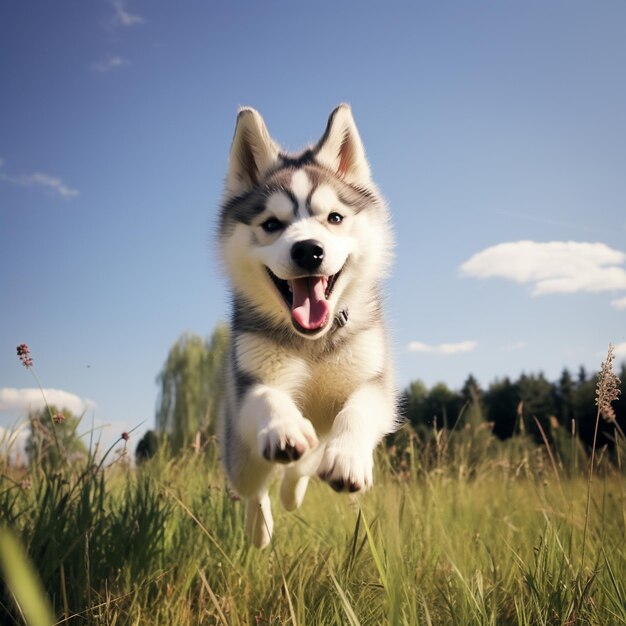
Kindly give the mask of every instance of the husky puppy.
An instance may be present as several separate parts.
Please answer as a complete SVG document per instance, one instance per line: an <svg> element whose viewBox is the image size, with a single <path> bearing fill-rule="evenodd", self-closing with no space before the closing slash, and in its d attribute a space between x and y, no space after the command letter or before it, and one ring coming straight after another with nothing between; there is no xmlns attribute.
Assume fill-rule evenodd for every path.
<svg viewBox="0 0 626 626"><path fill-rule="evenodd" d="M269 544L273 526L268 487L275 464L285 465L279 495L285 508L292 511L301 505L310 476L316 473L336 491L366 491L373 483L373 449L396 426L396 399L379 291L391 259L392 235L386 206L372 180L364 149L348 105L342 104L333 111L320 141L297 155L284 153L271 137L260 114L250 107L239 110L231 152L219 228L221 255L232 289L231 343L226 369L221 425L222 459L232 486L246 501L246 535L259 549Z"/></svg>

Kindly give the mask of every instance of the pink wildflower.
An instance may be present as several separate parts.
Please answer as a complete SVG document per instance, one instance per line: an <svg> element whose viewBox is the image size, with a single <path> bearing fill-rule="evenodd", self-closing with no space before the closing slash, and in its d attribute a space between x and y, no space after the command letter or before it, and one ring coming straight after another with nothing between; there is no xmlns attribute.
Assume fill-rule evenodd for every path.
<svg viewBox="0 0 626 626"><path fill-rule="evenodd" d="M20 360L25 367L29 368L33 366L33 360L31 356L30 350L27 344L20 344L17 348L17 354Z"/></svg>

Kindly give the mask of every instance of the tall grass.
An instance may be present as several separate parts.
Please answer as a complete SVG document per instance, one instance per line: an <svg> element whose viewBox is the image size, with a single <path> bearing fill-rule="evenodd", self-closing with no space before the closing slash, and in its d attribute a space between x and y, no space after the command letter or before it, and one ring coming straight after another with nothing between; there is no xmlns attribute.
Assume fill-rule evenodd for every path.
<svg viewBox="0 0 626 626"><path fill-rule="evenodd" d="M522 434L503 443L493 437L476 404L469 405L453 431L435 430L420 438L407 428L396 435L388 448L377 450L376 485L370 493L356 496L337 495L322 482L313 480L301 510L289 514L275 504L275 533L270 547L261 552L250 547L243 536L243 505L229 492L219 465L216 441L210 440L201 454L189 451L171 459L164 450L136 469L112 449L108 465L90 456L77 464L63 463L53 470L35 463L18 469L5 458L0 465L0 565L5 573L0 584L0 623L44 623L69 624L230 624L366 625L513 624L519 625L626 624L626 510L621 463L624 451L623 437L619 435L612 455L602 450L587 468L580 460L586 455L575 438L555 424L540 446ZM28 617L36 604L39 617Z"/></svg>
<svg viewBox="0 0 626 626"><path fill-rule="evenodd" d="M589 515L586 511L586 475L551 469L547 451L526 440L495 441L486 428L473 427L435 436L431 447L406 434L404 446L378 453L377 485L370 493L355 497L336 495L322 482L314 481L300 511L288 514L276 506L276 528L272 546L263 552L251 548L243 537L243 505L231 496L219 469L215 442L209 442L205 455L185 454L172 460L161 453L139 469L122 465L44 474L30 471L31 486L5 472L0 489L0 515L20 537L42 583L58 624L611 624L626 623L626 544L624 540L624 500L618 483L623 480L605 454L598 467ZM22 620L10 591L5 587L0 610L4 622ZM587 525L586 566L582 567L583 528Z"/></svg>

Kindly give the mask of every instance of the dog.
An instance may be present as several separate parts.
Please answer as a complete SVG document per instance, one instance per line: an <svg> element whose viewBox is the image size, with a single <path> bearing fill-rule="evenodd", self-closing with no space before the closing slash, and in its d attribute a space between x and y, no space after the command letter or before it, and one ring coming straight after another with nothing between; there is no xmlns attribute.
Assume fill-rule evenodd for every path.
<svg viewBox="0 0 626 626"><path fill-rule="evenodd" d="M240 108L231 149L224 196L219 219L219 248L232 293L231 339L226 363L220 432L221 457L231 486L246 501L246 535L258 549L270 543L273 524L268 488L275 465L285 465L279 495L286 510L300 507L311 475L317 475L337 491L358 492L371 488L373 480L373 452L380 440L397 427L397 401L380 291L392 259L393 238L387 207L371 178L369 165L349 105L341 104L331 114L320 142L295 155L284 152L270 136L261 115L252 108Z"/></svg>

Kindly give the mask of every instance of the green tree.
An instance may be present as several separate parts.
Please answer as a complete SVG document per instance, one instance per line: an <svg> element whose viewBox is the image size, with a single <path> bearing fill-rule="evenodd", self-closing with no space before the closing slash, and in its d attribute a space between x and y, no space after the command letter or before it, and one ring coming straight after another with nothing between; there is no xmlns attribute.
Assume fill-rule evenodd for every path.
<svg viewBox="0 0 626 626"><path fill-rule="evenodd" d="M588 445L592 445L597 408L595 403L596 395L597 376L595 375L579 383L576 388L574 398L574 413L577 431L581 439ZM601 437L597 439L600 441Z"/></svg>
<svg viewBox="0 0 626 626"><path fill-rule="evenodd" d="M463 423L471 425L474 429L484 423L485 410L484 409L483 392L476 378L470 374L466 380L460 392L462 401Z"/></svg>
<svg viewBox="0 0 626 626"><path fill-rule="evenodd" d="M445 383L440 382L433 386L427 396L424 409L426 420L429 425L436 423L437 428L453 428L460 415L463 402L460 394L450 390Z"/></svg>
<svg viewBox="0 0 626 626"><path fill-rule="evenodd" d="M545 377L542 372L538 375L530 375L522 374L517 383L520 399L523 403L523 414L526 421L525 425L527 432L532 433L535 438L538 442L543 441L535 419L538 421L545 434L549 433L549 418L555 414L555 388Z"/></svg>
<svg viewBox="0 0 626 626"><path fill-rule="evenodd" d="M407 419L414 428L420 425L425 424L427 420L424 412L426 399L428 395L428 390L425 384L420 380L416 380L411 382L402 395L402 401L403 411Z"/></svg>
<svg viewBox="0 0 626 626"><path fill-rule="evenodd" d="M26 442L25 449L30 463L37 463L48 470L57 468L65 462L71 462L88 456L88 450L82 439L76 433L81 419L73 415L71 411L64 408L59 410L55 405L29 414L30 432Z"/></svg>
<svg viewBox="0 0 626 626"><path fill-rule="evenodd" d="M482 392L480 385L475 377L471 373L465 381L461 390L462 399L464 403L479 402L482 400Z"/></svg>
<svg viewBox="0 0 626 626"><path fill-rule="evenodd" d="M506 376L503 380L496 380L490 384L488 390L484 395L484 401L488 420L494 424L493 429L493 433L501 439L507 439L515 434L517 421L517 410L520 400L517 385L511 382Z"/></svg>
<svg viewBox="0 0 626 626"><path fill-rule="evenodd" d="M214 432L219 413L219 409L222 398L223 390L223 378L224 362L228 350L229 340L229 331L227 326L222 324L215 329L208 343L207 369L207 373L209 384L209 399L208 418L209 432Z"/></svg>
<svg viewBox="0 0 626 626"><path fill-rule="evenodd" d="M191 443L198 433L207 434L213 430L222 393L222 365L228 343L228 328L222 325L216 328L209 342L194 334L183 334L171 349L163 369L156 380L161 388L157 407L156 418L157 430L168 434L171 447L174 452Z"/></svg>
<svg viewBox="0 0 626 626"><path fill-rule="evenodd" d="M153 430L148 430L138 443L135 452L135 457L137 464L141 464L155 455L158 449L158 438L156 432Z"/></svg>
<svg viewBox="0 0 626 626"><path fill-rule="evenodd" d="M570 429L570 425L571 421L574 417L574 407L575 385L574 381L568 369L564 369L558 382L556 393L556 400L557 416L560 422L566 429Z"/></svg>

